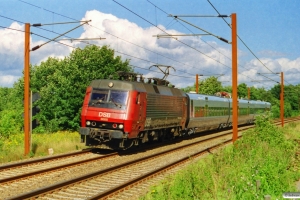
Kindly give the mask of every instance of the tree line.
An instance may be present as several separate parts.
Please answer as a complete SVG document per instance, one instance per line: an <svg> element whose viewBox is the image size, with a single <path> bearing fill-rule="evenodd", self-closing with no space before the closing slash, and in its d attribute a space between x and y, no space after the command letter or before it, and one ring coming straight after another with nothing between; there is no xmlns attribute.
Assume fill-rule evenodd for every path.
<svg viewBox="0 0 300 200"><path fill-rule="evenodd" d="M111 75L117 79L117 71L133 72L128 60L122 61L121 57L114 54L114 50L107 46L100 47L92 45L87 46L83 49L76 49L68 56L62 59L49 57L47 60L38 65L30 66L30 87L33 93L39 93L40 99L34 102L34 106L38 106L40 112L33 117L39 122L39 125L34 131L38 133L49 133L61 130L77 130L80 125L80 115L82 104L86 89L92 80L97 79L103 79L107 78ZM5 87L0 87L0 137L9 137L10 134L20 133L23 126L23 114L24 80L22 76L11 88ZM273 117L279 117L279 103L280 85L275 85L272 89L268 90L261 88L250 87L251 95L251 100L261 100L270 102L272 106ZM299 97L300 85L289 85L284 87L285 95L285 117L299 114ZM222 86L221 82L215 77L211 77L199 82L199 93L211 95L221 91L231 92L231 86ZM244 82L238 86L238 96L241 98L247 98L248 87ZM195 91L195 85L181 89L187 92L191 91Z"/></svg>

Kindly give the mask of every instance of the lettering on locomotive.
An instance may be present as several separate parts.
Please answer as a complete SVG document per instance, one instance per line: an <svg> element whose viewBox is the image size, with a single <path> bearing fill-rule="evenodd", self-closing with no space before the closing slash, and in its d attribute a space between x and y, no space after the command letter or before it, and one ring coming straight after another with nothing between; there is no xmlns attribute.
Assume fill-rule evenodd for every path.
<svg viewBox="0 0 300 200"><path fill-rule="evenodd" d="M99 112L98 116L100 117L109 118L111 115L111 113L101 112Z"/></svg>

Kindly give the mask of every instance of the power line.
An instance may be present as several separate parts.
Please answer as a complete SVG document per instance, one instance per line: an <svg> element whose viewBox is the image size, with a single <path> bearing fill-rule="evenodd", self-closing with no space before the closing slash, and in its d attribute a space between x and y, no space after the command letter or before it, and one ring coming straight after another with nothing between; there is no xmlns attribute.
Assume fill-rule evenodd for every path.
<svg viewBox="0 0 300 200"><path fill-rule="evenodd" d="M46 9L35 5L30 3L25 2L21 0L19 0L19 1L35 7L41 9L42 9L48 12L53 13L57 15L65 17L69 19L71 19L77 21L76 19L68 17L64 15ZM166 58L182 64L187 65L185 64L180 62L173 59L167 57L163 55L152 51L140 46L132 43L123 39L118 37L118 38L123 40L124 41L128 42L139 47L161 56L166 57ZM229 68L231 68L222 63L205 54L198 50L180 41L181 43L186 45L199 52L205 56ZM158 28L158 27L149 21L138 15L140 17L144 20L156 27ZM112 35L112 36L117 37L113 35L105 31L103 31L107 33L108 34ZM167 34L166 32L159 28L159 29ZM98 29L98 28L93 26L89 24L91 26ZM182 71L184 73L191 74L189 73ZM156 6L159 9L164 12L164 11ZM251 79L251 78L245 75L243 76L245 76ZM115 1L117 3L122 6L122 5ZM136 13L133 12L132 10L131 13L132 11L135 15ZM123 7L125 8L124 5ZM177 70L180 71L182 70ZM205 71L207 70L202 70ZM130 56L129 54L128 56ZM132 57L134 57L133 55ZM241 75L243 75L242 73ZM130 11L129 9L128 10Z"/></svg>
<svg viewBox="0 0 300 200"><path fill-rule="evenodd" d="M0 17L8 19L12 21L15 21L22 24L24 24L26 23L12 18L11 18L1 15L0 16ZM61 34L56 32L40 27L36 26L32 26L34 27L48 32L54 33L58 35L59 35ZM36 35L45 39L52 40L48 38L35 33L31 32L31 34ZM57 42L59 41L53 41L61 44L62 44L66 46L72 47L71 46L63 43ZM80 41L80 42L90 45L90 43L82 41ZM12 28L4 27L1 26L3 28L10 29L14 30ZM71 37L70 37L66 35L65 35L66 37L71 39ZM74 48L73 46L72 48Z"/></svg>
<svg viewBox="0 0 300 200"><path fill-rule="evenodd" d="M157 28L168 35L172 38L174 39L176 38L174 38L168 33L151 22L139 15L123 5L119 3L114 0L111 1L113 1L130 12L134 14L139 17L153 26ZM193 49L198 52L207 57L222 65L227 67L230 68L230 67L211 57L207 55L195 48L179 40L175 40L177 41L192 49Z"/></svg>
<svg viewBox="0 0 300 200"><path fill-rule="evenodd" d="M63 17L73 20L78 21L80 21L73 18L70 18L70 17L57 13L53 11L48 10L46 9L35 5L21 0L17 0L23 3L27 4L40 9L50 12Z"/></svg>
<svg viewBox="0 0 300 200"><path fill-rule="evenodd" d="M6 27L0 25L1 28L8 29L16 31L23 32L24 34L25 31L24 30L20 30L12 28ZM35 35L48 40L50 41L53 39L48 38L38 34L31 32L30 33L30 34ZM66 46L73 48L75 48L75 47L68 45L57 41L53 41L59 43Z"/></svg>
<svg viewBox="0 0 300 200"><path fill-rule="evenodd" d="M239 39L244 45L251 53L261 64L271 72L274 74L277 74L275 73L271 70L263 63L262 62L253 52L240 37L241 36L237 35ZM211 0L207 0L209 3L218 14L220 15L219 11L215 8L215 6L209 1ZM222 17L223 21L231 28L230 24Z"/></svg>
<svg viewBox="0 0 300 200"><path fill-rule="evenodd" d="M140 67L133 65L129 65L135 67L135 68L139 68L144 70L151 71L158 73L160 73L160 71L156 71L154 70L148 69L141 67ZM194 78L194 76L185 76L177 75L169 74L169 76L173 76L178 77L192 79L190 78Z"/></svg>
<svg viewBox="0 0 300 200"><path fill-rule="evenodd" d="M23 1L21 0L19 0L19 1L35 7L39 8L52 13L68 18L73 20L77 20L72 18L71 18L67 16L54 12L40 7L34 5ZM209 56L204 54L201 52L199 53L201 53L206 56L227 67L226 65L216 60ZM180 63L180 62L173 59L169 58L165 56L163 57L165 57L172 60ZM152 52L157 54L161 56L164 56L162 55L157 53L152 51ZM157 8L162 11L164 12L164 11L156 6L156 8ZM245 75L243 76L245 76L251 79L251 78ZM152 24L152 23L148 21L148 23ZM149 0L148 2L152 4ZM140 46L138 47L142 48L144 47L140 47ZM185 65L187 64L182 63ZM200 52L198 50L196 51ZM117 3L116 0L115 2ZM157 25L156 27L158 28ZM140 15L139 17L141 17ZM185 44L184 42L183 44ZM137 46L139 45L135 45ZM187 46L189 46L188 44ZM224 55L223 53L222 55ZM184 73L186 73L185 71ZM241 75L243 75L242 73Z"/></svg>
<svg viewBox="0 0 300 200"><path fill-rule="evenodd" d="M118 37L108 32L102 30L90 24L87 24L90 26L97 29L102 31L112 36L122 40L138 47L144 49L148 51L156 54L166 58L170 60L174 61L187 66L191 66L176 60L163 55L145 48L133 43L126 40ZM71 19L77 21L76 19L68 17L64 15L57 13L53 11L48 10L44 8L40 7L30 3L25 2L21 0L19 0L19 1L35 7L57 15L65 17L69 19ZM184 73L190 74L181 70L177 70L180 71L181 71ZM57 32L56 34L58 34ZM87 44L89 44L88 42Z"/></svg>
<svg viewBox="0 0 300 200"><path fill-rule="evenodd" d="M26 32L24 30L14 29L15 28L5 27L0 25L0 27L4 29L8 29L21 32Z"/></svg>
<svg viewBox="0 0 300 200"><path fill-rule="evenodd" d="M53 13L57 15L65 17L72 20L79 21L77 20L69 17L49 10L35 5L30 3L25 2L21 0L19 0L19 1L29 5L33 6L37 8L42 9L51 13ZM156 54L162 56L166 58L185 65L187 64L183 63L182 63L173 59L167 57L163 55L152 51L140 46L130 42L118 37L120 39L127 42L132 44ZM186 46L190 47L195 50L207 57L213 60L214 60L220 64L225 66L229 68L231 68L222 63L209 56L194 48L188 45L187 44L180 41L181 43L186 45ZM158 28L158 27L149 21L138 15L141 18L154 26ZM105 32L115 37L117 37L105 31L103 32ZM158 9L164 12L164 11L156 6ZM90 26L98 29L98 28L93 26L89 24ZM182 71L184 73L191 74L189 73ZM245 75L243 76L245 76L251 79L251 78ZM160 30L164 32L162 29L159 28ZM122 6L122 5L115 1L117 3ZM135 15L136 13L133 12L132 10L131 13L132 11ZM51 32L53 32L54 31L49 31ZM165 32L167 35L168 33ZM148 1L148 2L152 3L149 1ZM125 8L124 5L123 7ZM165 13L167 14L166 11ZM177 70L180 71L182 70ZM202 70L205 71L207 70ZM50 30L46 30L48 31ZM100 30L102 31L104 30ZM57 32L56 34L58 34ZM88 42L87 44L89 44ZM223 53L222 55L224 55ZM134 57L133 55L132 57ZM242 73L241 75L243 75ZM129 9L128 10L130 11Z"/></svg>
<svg viewBox="0 0 300 200"><path fill-rule="evenodd" d="M211 45L205 41L200 38L201 42L202 41L208 45L212 48L216 50L216 51L230 60L232 59L227 56L223 54ZM149 3L156 7L163 12L168 15L169 15L168 13L157 6L148 0L147 0ZM239 74L242 75L252 80L255 80L249 77L250 76L245 75L242 73ZM192 31L185 26L179 21L180 24L188 30L193 33ZM244 67L239 65L241 67L247 70L250 70ZM174 20L178 21L177 18L173 18ZM219 14L218 18L219 16L223 16Z"/></svg>

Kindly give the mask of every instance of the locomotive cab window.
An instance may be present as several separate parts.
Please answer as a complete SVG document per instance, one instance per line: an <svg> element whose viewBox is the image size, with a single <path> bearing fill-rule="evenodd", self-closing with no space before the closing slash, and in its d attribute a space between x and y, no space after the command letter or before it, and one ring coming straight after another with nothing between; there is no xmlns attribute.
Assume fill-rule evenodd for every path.
<svg viewBox="0 0 300 200"><path fill-rule="evenodd" d="M93 90L91 96L90 103L95 102L103 102L107 101L108 94L108 90L94 89Z"/></svg>
<svg viewBox="0 0 300 200"><path fill-rule="evenodd" d="M90 100L89 105L89 106L94 107L104 108L121 109L125 109L126 107L128 95L128 91L113 90L103 89L95 89L95 87L92 91Z"/></svg>

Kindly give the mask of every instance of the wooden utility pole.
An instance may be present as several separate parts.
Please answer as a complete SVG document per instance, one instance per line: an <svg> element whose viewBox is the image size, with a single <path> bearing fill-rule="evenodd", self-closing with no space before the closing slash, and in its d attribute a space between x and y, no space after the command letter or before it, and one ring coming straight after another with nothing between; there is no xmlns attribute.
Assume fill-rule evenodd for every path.
<svg viewBox="0 0 300 200"><path fill-rule="evenodd" d="M280 101L280 108L281 124L283 128L284 125L284 84L283 80L284 82L283 72L281 72L281 86Z"/></svg>
<svg viewBox="0 0 300 200"><path fill-rule="evenodd" d="M250 100L250 88L248 86L248 100Z"/></svg>
<svg viewBox="0 0 300 200"><path fill-rule="evenodd" d="M236 13L232 13L231 15L231 19L232 25L231 23L232 33L232 118L233 134L232 139L234 144L238 137L238 109L237 90L237 26Z"/></svg>
<svg viewBox="0 0 300 200"><path fill-rule="evenodd" d="M30 86L29 87L30 70L29 66L30 60L30 25L31 24L27 23L25 25L25 42L24 67L24 132L25 136L24 137L25 155L29 154L30 150L30 105L29 107L30 103L29 101L30 99L30 94L29 90Z"/></svg>
<svg viewBox="0 0 300 200"><path fill-rule="evenodd" d="M196 74L196 92L198 95L199 91L198 78L198 74Z"/></svg>

